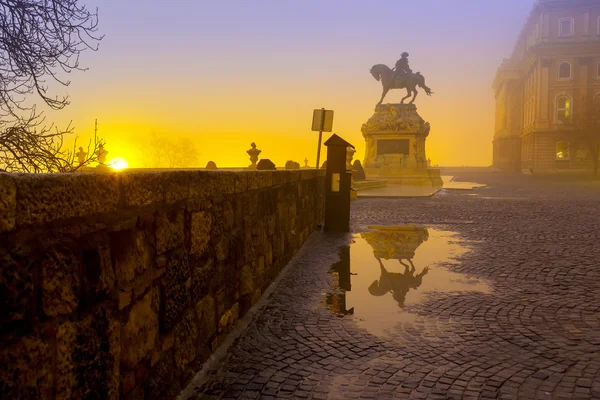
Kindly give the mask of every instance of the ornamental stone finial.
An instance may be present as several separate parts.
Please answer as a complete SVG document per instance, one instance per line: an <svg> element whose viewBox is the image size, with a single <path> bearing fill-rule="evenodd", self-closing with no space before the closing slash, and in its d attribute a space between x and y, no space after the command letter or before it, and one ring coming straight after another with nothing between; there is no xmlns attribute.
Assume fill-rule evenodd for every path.
<svg viewBox="0 0 600 400"><path fill-rule="evenodd" d="M250 157L251 164L248 169L257 169L257 165L258 157L259 155L262 151L256 148L256 145L253 141L251 144L251 149L248 150L247 153Z"/></svg>

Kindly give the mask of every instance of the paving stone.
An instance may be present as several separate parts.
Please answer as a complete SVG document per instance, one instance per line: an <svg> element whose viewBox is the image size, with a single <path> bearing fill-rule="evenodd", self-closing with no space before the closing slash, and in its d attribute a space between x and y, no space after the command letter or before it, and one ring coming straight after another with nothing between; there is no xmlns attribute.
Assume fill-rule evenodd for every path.
<svg viewBox="0 0 600 400"><path fill-rule="evenodd" d="M491 282L491 292L429 293L423 301L409 308L416 317L415 323L402 323L386 336L375 336L364 329L352 315L339 316L327 308L324 294L329 292L334 282L329 266L339 261L338 249L350 243L352 235L315 234L307 244L309 250L295 260L290 273L279 282L277 289L246 330L230 349L218 371L201 384L199 394L213 387L223 388L214 395L235 398L254 396L261 386L263 398L306 398L317 399L389 398L504 399L587 398L600 396L600 249L599 184L571 179L492 174L466 175L462 180L488 184L487 188L471 192L443 191L428 199L358 199L352 203L351 228L354 234L366 231L370 225L398 225L415 224L458 233L457 240L465 242L470 250L445 267L452 271ZM248 374L249 378L240 380L240 374Z"/></svg>

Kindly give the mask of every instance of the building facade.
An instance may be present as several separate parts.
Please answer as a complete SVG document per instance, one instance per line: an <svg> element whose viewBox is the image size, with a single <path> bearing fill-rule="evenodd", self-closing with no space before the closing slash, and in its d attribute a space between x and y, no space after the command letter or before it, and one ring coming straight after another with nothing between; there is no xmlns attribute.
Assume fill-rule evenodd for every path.
<svg viewBox="0 0 600 400"><path fill-rule="evenodd" d="M593 157L597 157L587 140L583 140L574 132L573 115L577 115L577 107L592 101L600 101L600 0L537 0L520 34L511 57L505 60L498 70L493 83L496 102L496 119L493 146L494 167L500 170L531 173L585 172L593 170Z"/></svg>

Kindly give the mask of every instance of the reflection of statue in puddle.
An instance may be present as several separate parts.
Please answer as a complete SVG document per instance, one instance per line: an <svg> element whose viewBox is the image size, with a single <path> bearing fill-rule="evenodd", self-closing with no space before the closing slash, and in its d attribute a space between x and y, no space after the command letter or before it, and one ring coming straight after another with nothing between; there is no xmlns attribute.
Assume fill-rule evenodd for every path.
<svg viewBox="0 0 600 400"><path fill-rule="evenodd" d="M418 288L422 283L422 277L428 273L428 267L425 267L423 271L415 276L414 277L415 268L411 260L406 260L410 263L410 267L401 260L397 260L405 267L404 273L391 273L386 270L380 258L378 260L381 270L381 275L380 279L373 282L369 287L369 292L375 296L382 296L390 292L400 307L403 307L406 296L409 290Z"/></svg>
<svg viewBox="0 0 600 400"><path fill-rule="evenodd" d="M369 292L375 296L382 296L390 292L400 307L404 306L406 296L410 289L417 289L422 283L423 276L428 273L428 267L415 276L416 269L412 261L416 250L422 243L428 239L428 232L426 228L418 226L403 226L397 227L371 226L372 231L360 235L373 247L374 257L378 260L381 271L380 279L373 282L369 287ZM396 259L404 268L404 273L389 272L383 264L382 259Z"/></svg>
<svg viewBox="0 0 600 400"><path fill-rule="evenodd" d="M347 311L346 306L346 296L345 292L351 290L350 256L350 250L349 246L344 246L340 252L340 261L336 263L332 266L332 272L338 276L338 282L339 288L343 291L342 293L328 294L326 298L326 303L335 313L347 315L354 314L354 307Z"/></svg>

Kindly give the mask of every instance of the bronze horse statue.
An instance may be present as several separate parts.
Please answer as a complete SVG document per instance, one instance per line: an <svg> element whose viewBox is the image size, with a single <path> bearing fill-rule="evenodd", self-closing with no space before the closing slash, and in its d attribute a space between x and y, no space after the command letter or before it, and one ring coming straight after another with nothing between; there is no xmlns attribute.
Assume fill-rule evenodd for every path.
<svg viewBox="0 0 600 400"><path fill-rule="evenodd" d="M379 106L390 89L407 89L407 96L401 99L401 104L414 93L413 99L408 104L413 104L418 94L417 86L425 90L426 94L431 96L433 93L430 88L425 85L425 79L419 72L398 76L394 81L394 71L387 66L382 64L377 64L371 68L370 72L377 81L382 81L383 90L381 99L378 104Z"/></svg>

